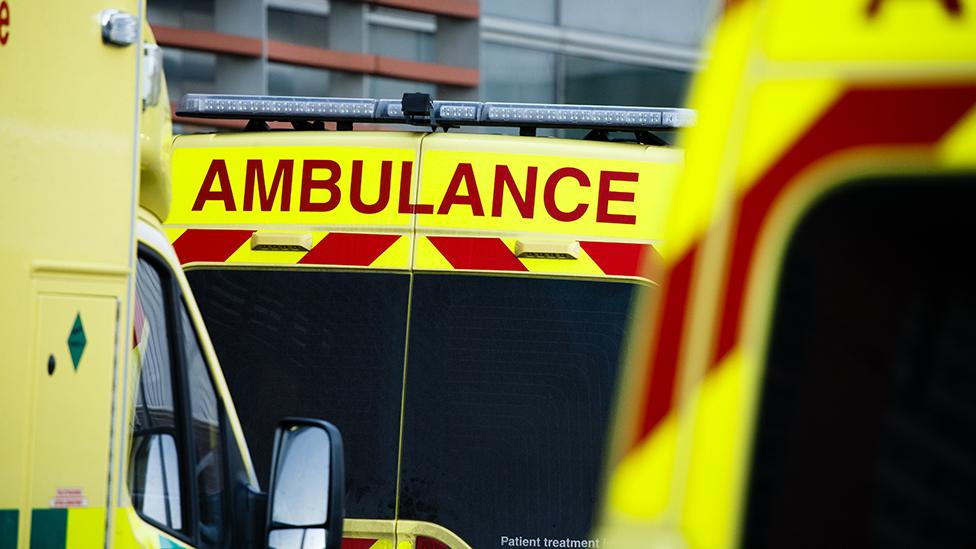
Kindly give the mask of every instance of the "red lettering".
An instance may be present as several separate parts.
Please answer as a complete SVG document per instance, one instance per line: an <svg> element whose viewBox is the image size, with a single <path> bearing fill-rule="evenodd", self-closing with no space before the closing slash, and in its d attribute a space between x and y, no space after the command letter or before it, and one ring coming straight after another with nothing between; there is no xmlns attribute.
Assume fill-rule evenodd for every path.
<svg viewBox="0 0 976 549"><path fill-rule="evenodd" d="M192 207L192 211L200 211L207 201L214 200L223 201L225 211L236 211L236 208L225 161L221 159L213 159L209 167L194 203ZM213 184L216 179L220 188L216 191L212 190Z"/></svg>
<svg viewBox="0 0 976 549"><path fill-rule="evenodd" d="M373 214L382 211L389 203L392 172L392 161L382 161L379 194L376 201L372 204L365 204L362 198L362 160L354 160L352 166L350 193L351 204L356 211L366 214Z"/></svg>
<svg viewBox="0 0 976 549"><path fill-rule="evenodd" d="M603 223L636 224L636 215L614 214L608 213L609 201L615 201L633 203L635 195L633 192L611 191L610 186L612 181L638 182L638 173L633 172L601 171L599 187L596 222Z"/></svg>
<svg viewBox="0 0 976 549"><path fill-rule="evenodd" d="M496 165L493 192L491 216L496 217L501 217L503 197L503 188L507 188L522 218L529 219L534 217L535 194L538 168L531 166L527 168L526 186L524 195L520 193L515 181L508 167L504 165Z"/></svg>
<svg viewBox="0 0 976 549"><path fill-rule="evenodd" d="M405 161L401 167L401 172L398 209L399 213L433 214L433 205L429 204L411 204L412 161Z"/></svg>
<svg viewBox="0 0 976 549"><path fill-rule="evenodd" d="M449 213L452 206L459 204L466 204L470 206L472 210L472 214L476 216L484 216L484 212L480 197L475 180L472 165L469 163L460 163L457 167L442 201L437 213L439 215L444 215ZM467 194L463 195L458 194L462 180L465 184Z"/></svg>
<svg viewBox="0 0 976 549"><path fill-rule="evenodd" d="M9 7L6 1L0 1L0 46L7 44L9 34L10 18L10 14Z"/></svg>
<svg viewBox="0 0 976 549"><path fill-rule="evenodd" d="M338 164L331 160L304 160L303 167L300 206L300 211L321 212L327 212L332 210L338 205L341 198L341 192L336 183L340 178L341 170ZM325 202L312 202L312 190L329 190L329 199ZM314 179L314 172L318 169L326 169L330 171L328 179Z"/></svg>
<svg viewBox="0 0 976 549"><path fill-rule="evenodd" d="M244 211L252 211L254 190L256 179L259 190L260 211L271 211L279 186L282 188L281 211L290 211L290 206L293 170L294 161L290 159L278 161L270 190L266 188L262 159L248 159L246 166L246 176L244 192L244 202L242 207Z"/></svg>
<svg viewBox="0 0 976 549"><path fill-rule="evenodd" d="M555 170L548 178L544 190L544 201L545 207L550 216L557 221L568 222L579 220L584 214L588 208L587 204L579 203L572 211L563 211L558 208L555 199L555 193L558 183L564 179L569 178L577 179L578 184L582 187L590 187L590 181L584 172L576 168L566 167Z"/></svg>

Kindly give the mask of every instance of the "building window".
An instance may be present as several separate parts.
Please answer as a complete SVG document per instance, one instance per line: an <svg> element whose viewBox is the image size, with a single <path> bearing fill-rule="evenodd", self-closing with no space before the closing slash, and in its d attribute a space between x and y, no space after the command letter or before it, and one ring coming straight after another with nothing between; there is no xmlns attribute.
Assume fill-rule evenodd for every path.
<svg viewBox="0 0 976 549"><path fill-rule="evenodd" d="M370 77L369 96L375 98L382 98L397 99L402 97L403 93L413 92L426 93L436 98L436 86L432 84L398 79L378 77Z"/></svg>
<svg viewBox="0 0 976 549"><path fill-rule="evenodd" d="M372 7L368 16L370 26L369 39L369 53L385 56L424 62L435 62L436 50L434 34L436 30L436 18L432 15L380 7Z"/></svg>
<svg viewBox="0 0 976 549"><path fill-rule="evenodd" d="M565 67L564 94L564 102L572 104L590 104L677 107L683 105L690 74L684 71L633 65L610 61L566 55L564 59Z"/></svg>
<svg viewBox="0 0 976 549"><path fill-rule="evenodd" d="M216 91L215 76L217 55L212 53L200 52L164 47L164 68L170 99L177 102L185 93L212 93Z"/></svg>
<svg viewBox="0 0 976 549"><path fill-rule="evenodd" d="M205 30L211 30L215 29L214 17L215 11L214 0L149 0L147 8L147 17L150 23L169 26Z"/></svg>
<svg viewBox="0 0 976 549"><path fill-rule="evenodd" d="M483 15L497 16L541 23L556 24L556 0L482 0L480 4Z"/></svg>
<svg viewBox="0 0 976 549"><path fill-rule="evenodd" d="M329 96L330 72L321 69L268 62L268 94L273 95L296 96Z"/></svg>
<svg viewBox="0 0 976 549"><path fill-rule="evenodd" d="M482 98L486 101L540 102L549 103L556 101L555 70L555 53L491 43L482 43L481 60Z"/></svg>
<svg viewBox="0 0 976 549"><path fill-rule="evenodd" d="M699 46L709 20L711 0L615 0L611 7L604 3L590 0L560 0L560 25L612 35L624 36L678 45Z"/></svg>
<svg viewBox="0 0 976 549"><path fill-rule="evenodd" d="M328 18L324 16L272 8L269 8L267 14L268 38L274 40L295 44L323 48L328 48Z"/></svg>

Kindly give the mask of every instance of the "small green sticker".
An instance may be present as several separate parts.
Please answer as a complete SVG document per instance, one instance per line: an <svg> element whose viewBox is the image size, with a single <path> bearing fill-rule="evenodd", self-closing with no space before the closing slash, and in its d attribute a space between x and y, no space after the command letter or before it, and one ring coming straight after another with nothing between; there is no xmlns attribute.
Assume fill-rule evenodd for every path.
<svg viewBox="0 0 976 549"><path fill-rule="evenodd" d="M67 341L71 356L74 368L77 371L81 357L87 343L87 339L85 335L81 320L80 311L76 316L72 329Z"/></svg>

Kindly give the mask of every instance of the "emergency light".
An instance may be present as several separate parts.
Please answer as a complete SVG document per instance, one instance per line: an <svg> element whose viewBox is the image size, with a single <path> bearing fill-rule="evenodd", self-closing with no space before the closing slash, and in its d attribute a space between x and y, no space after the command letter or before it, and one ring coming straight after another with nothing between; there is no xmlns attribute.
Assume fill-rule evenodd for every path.
<svg viewBox="0 0 976 549"><path fill-rule="evenodd" d="M245 119L253 121L334 122L347 126L353 122L408 124L433 127L484 126L530 128L575 128L614 131L666 130L689 126L694 122L694 112L688 109L643 107L454 101L431 101L427 94L405 94L403 99L366 99L233 95L186 94L176 109L176 115L204 118Z"/></svg>

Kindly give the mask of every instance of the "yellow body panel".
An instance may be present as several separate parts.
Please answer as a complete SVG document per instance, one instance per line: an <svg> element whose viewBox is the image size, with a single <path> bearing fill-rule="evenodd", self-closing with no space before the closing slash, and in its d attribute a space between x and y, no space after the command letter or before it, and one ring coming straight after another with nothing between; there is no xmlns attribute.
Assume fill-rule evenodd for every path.
<svg viewBox="0 0 976 549"><path fill-rule="evenodd" d="M418 231L426 233L438 232L511 235L529 234L644 241L660 239L667 205L681 159L680 152L670 149L631 144L617 144L571 140L533 139L495 135L447 134L431 134L423 140L423 156L418 204L432 205L433 215L417 215ZM525 213L520 211L513 195L525 200L534 195L534 201L526 204Z"/></svg>
<svg viewBox="0 0 976 549"><path fill-rule="evenodd" d="M138 77L139 47L109 47L102 42L99 13L108 6L138 15L142 6L135 0L61 2L54 6L38 2L5 0L4 44L0 46L0 104L0 176L6 196L0 205L0 310L5 312L0 337L5 362L0 371L0 491L0 547L29 546L33 510L50 508L62 488L60 505L84 505L94 512L67 525L73 536L97 521L99 536L104 536L106 496L114 480L109 478L112 379L122 353L122 324L118 318L119 305L128 303L128 273L131 268L138 166ZM88 340L75 371L67 344L74 320L79 311ZM54 354L54 374L47 375L48 357Z"/></svg>
<svg viewBox="0 0 976 549"><path fill-rule="evenodd" d="M358 132L277 132L183 136L176 138L173 156L174 200L166 231L179 250L202 230L215 229L299 234L308 233L315 249L329 233L401 236L368 262L332 263L342 267L431 270L515 271L543 275L580 276L636 276L636 271L606 270L583 249L573 258L556 258L534 255L515 258L519 245L580 247L576 242L607 242L650 247L664 232L665 213L682 160L681 151L641 145L473 134ZM207 259L194 254L183 263L219 262L237 265L292 265L309 262L304 251L254 249L245 232L226 254ZM448 257L455 248L439 248L437 238L493 239L502 262L469 265Z"/></svg>
<svg viewBox="0 0 976 549"><path fill-rule="evenodd" d="M4 77L0 92L0 176L6 192L0 207L0 310L4 311L0 332L5 361L0 371L0 505L0 547L144 547L181 546L143 521L131 509L126 480L136 372L129 362L136 241L161 250L188 299L189 311L245 461L247 453L223 379L189 290L156 216L165 216L170 200L169 155L171 126L165 80L158 105L143 105L143 42L155 43L145 23L143 2L90 0L51 3L5 0L0 65ZM109 7L133 15L145 34L126 47L103 43L101 13ZM257 486L249 463L244 464L252 483ZM148 209L137 215L140 200Z"/></svg>
<svg viewBox="0 0 976 549"><path fill-rule="evenodd" d="M166 224L175 227L195 226L310 227L320 228L329 227L365 226L392 228L410 226L410 213L400 213L401 172L406 162L411 182L419 137L414 134L384 133L368 139L357 132L346 135L336 133L317 135L296 132L258 139L252 134L182 136L177 138L173 161L174 193L172 210ZM388 194L380 209L377 181L382 178L384 161L389 163L386 185ZM376 213L361 213L354 208L351 187L353 179L357 179L361 191L354 196L361 200L363 209L377 209ZM257 160L262 172L250 171L252 182L248 191L248 160ZM267 193L271 193L279 168L281 174L273 201L262 191L262 179ZM222 173L227 173L228 191L219 197ZM227 172L218 171L208 177L212 166L222 161ZM306 204L302 204L304 188L308 190ZM282 202L286 194L291 196L286 205ZM360 167L357 175L354 166L357 162Z"/></svg>
<svg viewBox="0 0 976 549"><path fill-rule="evenodd" d="M864 130L859 115L878 124L880 112L897 119L898 113L883 110L886 90L896 90L908 127L925 127L918 112L939 113L940 104L922 104L929 89L933 98L971 96L976 88L976 22L968 4L936 1L818 2L756 1L729 2L712 41L708 66L693 84L690 106L696 110L698 123L682 137L687 162L668 212L662 252L667 273L657 313L670 298L680 300L677 337L653 323L655 313L634 326L635 336L650 342L643 356L674 357L675 379L666 390L675 396L667 412L611 467L602 534L618 543L657 547L732 548L741 546L747 483L778 272L793 228L815 202L842 183L866 174L956 173L976 167L976 105L953 115L944 133L919 142ZM757 225L741 286L731 286L727 275L736 261L734 244ZM620 407L618 429L625 434L646 403ZM741 291L741 309L730 321L724 295ZM631 368L661 369L666 359L631 363ZM775 192L768 209L757 218L755 203ZM736 327L731 340L723 340L728 321ZM627 488L642 482L646 492ZM657 472L669 461L668 475ZM840 108L860 104L861 110Z"/></svg>

